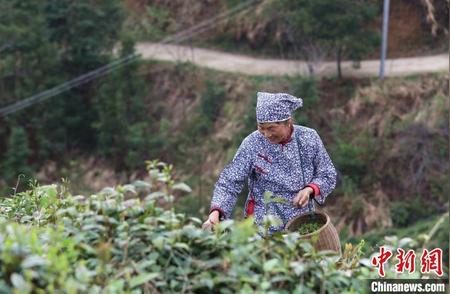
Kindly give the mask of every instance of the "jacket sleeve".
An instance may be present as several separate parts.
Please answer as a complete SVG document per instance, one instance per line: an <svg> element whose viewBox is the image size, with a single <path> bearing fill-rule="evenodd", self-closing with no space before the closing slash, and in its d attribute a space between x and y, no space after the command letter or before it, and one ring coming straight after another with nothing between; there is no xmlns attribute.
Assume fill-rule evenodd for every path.
<svg viewBox="0 0 450 294"><path fill-rule="evenodd" d="M311 183L317 185L320 191L320 194L315 196L315 197L319 203L323 204L326 198L334 189L336 185L336 179L337 173L328 153L327 152L319 135L315 132L314 138L316 147L316 153L313 159L314 171L313 180L312 178Z"/></svg>
<svg viewBox="0 0 450 294"><path fill-rule="evenodd" d="M252 163L252 155L250 142L248 136L241 144L236 153L233 159L224 169L219 176L218 181L216 182L211 204L210 212L214 210L218 210L220 214L220 219L230 219L239 194L242 190L245 181L250 174Z"/></svg>

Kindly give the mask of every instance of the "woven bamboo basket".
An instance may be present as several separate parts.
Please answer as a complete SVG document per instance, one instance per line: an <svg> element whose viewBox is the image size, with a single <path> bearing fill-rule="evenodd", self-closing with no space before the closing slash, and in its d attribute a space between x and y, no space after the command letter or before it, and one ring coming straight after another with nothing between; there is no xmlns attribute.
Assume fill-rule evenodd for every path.
<svg viewBox="0 0 450 294"><path fill-rule="evenodd" d="M318 251L326 250L333 251L342 256L340 240L337 231L334 226L331 222L330 218L325 212L315 211L317 212L307 213L292 219L285 225L285 230L292 232L297 231L300 226L304 223L308 222L312 216L319 219L325 223L321 228L314 232L305 235L301 235L301 238L309 240L314 236L318 234L317 241L313 243L314 248Z"/></svg>

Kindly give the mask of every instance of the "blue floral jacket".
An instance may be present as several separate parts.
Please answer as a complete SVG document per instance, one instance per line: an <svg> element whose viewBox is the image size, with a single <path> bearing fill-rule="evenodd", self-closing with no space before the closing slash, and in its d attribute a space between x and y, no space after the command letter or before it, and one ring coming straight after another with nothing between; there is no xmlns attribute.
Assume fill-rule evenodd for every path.
<svg viewBox="0 0 450 294"><path fill-rule="evenodd" d="M292 201L298 192L306 186L310 185L314 188L316 200L322 204L335 187L336 181L336 171L330 158L317 132L313 129L295 124L289 141L283 144L273 144L258 131L254 131L243 140L234 158L221 173L215 186L210 211L219 210L221 219L230 219L239 194L243 187L245 180L248 180L249 193L247 197L245 208L245 216L249 215L249 203L254 202L254 209L255 223L261 226L265 215L271 214L278 216L284 224L276 228L271 228L271 232L282 230L288 221L293 218L309 211L309 207L297 208L292 205ZM288 201L288 204L282 203L271 203L265 208L263 195L265 191L271 191L276 197L280 197Z"/></svg>

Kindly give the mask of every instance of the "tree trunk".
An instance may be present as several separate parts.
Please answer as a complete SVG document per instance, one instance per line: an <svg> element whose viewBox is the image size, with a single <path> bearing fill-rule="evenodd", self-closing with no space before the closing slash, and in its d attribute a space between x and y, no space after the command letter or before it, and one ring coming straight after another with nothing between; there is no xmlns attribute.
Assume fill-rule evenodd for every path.
<svg viewBox="0 0 450 294"><path fill-rule="evenodd" d="M308 62L307 65L309 74L311 77L314 76L314 67L312 63L310 62Z"/></svg>
<svg viewBox="0 0 450 294"><path fill-rule="evenodd" d="M341 67L341 55L342 51L341 47L338 47L337 49L336 56L337 64L338 78L340 79L342 78Z"/></svg>

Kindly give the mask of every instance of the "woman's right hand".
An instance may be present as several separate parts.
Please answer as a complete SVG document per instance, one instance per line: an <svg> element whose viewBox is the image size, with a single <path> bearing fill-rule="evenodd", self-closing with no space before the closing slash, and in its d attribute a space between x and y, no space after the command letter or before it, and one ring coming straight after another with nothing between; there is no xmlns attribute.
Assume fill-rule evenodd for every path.
<svg viewBox="0 0 450 294"><path fill-rule="evenodd" d="M210 231L213 231L216 224L219 223L219 211L215 210L216 211L211 212L207 220L203 223L202 228L202 229Z"/></svg>

